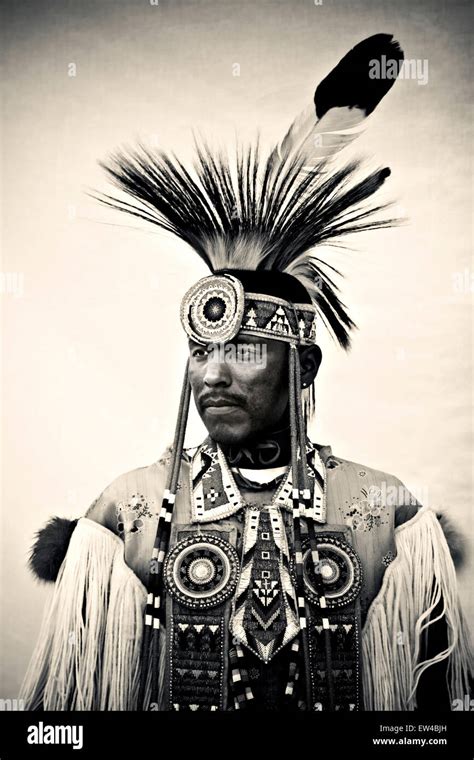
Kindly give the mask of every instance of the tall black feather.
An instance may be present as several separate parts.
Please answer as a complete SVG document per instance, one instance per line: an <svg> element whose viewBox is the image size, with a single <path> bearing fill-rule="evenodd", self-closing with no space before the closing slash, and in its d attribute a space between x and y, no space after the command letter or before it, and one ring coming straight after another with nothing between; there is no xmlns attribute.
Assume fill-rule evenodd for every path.
<svg viewBox="0 0 474 760"><path fill-rule="evenodd" d="M393 40L393 36L389 34L376 34L362 41L349 51L329 74L321 82L316 89L314 99L317 118L321 118L333 107L356 107L365 111L366 117L372 112L394 84L396 77L392 78L384 77L379 78L371 77L370 73L375 60L382 64L382 55L387 61L396 61L395 69L397 77L403 63L404 55L398 42Z"/></svg>

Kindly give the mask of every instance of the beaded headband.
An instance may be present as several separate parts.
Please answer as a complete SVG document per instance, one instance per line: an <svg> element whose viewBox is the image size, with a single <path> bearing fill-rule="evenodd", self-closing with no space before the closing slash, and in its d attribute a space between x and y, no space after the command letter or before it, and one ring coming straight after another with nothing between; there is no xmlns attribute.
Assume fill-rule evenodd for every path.
<svg viewBox="0 0 474 760"><path fill-rule="evenodd" d="M241 282L234 276L225 274L220 276L213 275L201 279L186 292L181 304L180 315L184 330L191 339L200 344L228 342L238 335L252 335L302 345L310 345L316 342L316 308L309 304L294 304L278 297L245 291Z"/></svg>

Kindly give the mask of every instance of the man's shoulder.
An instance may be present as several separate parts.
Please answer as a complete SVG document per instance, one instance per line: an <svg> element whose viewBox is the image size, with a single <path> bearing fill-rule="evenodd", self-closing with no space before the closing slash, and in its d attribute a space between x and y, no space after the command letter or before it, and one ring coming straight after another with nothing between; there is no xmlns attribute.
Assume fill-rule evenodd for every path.
<svg viewBox="0 0 474 760"><path fill-rule="evenodd" d="M35 542L31 550L29 565L34 574L39 578L46 581L55 581L61 565L66 555L71 538L79 520L86 518L82 524L87 527L87 519L109 530L113 534L121 536L120 523L128 513L134 517L138 515L150 517L158 511L157 503L165 487L166 475L172 454L172 448L168 446L158 460L147 465L131 469L115 477L97 496L82 516L72 519L53 516L37 533Z"/></svg>
<svg viewBox="0 0 474 760"><path fill-rule="evenodd" d="M414 495L405 485L400 478L389 472L341 457L333 453L331 446L317 446L320 457L325 466L327 474L329 480L350 491L366 494L366 498L382 503L386 506L395 508L397 512L397 521L404 522L412 516L421 505Z"/></svg>
<svg viewBox="0 0 474 760"><path fill-rule="evenodd" d="M119 474L102 490L89 507L84 516L114 530L117 521L116 516L118 510L129 504L135 509L141 505L137 502L142 502L145 509L152 504L156 510L156 499L164 492L166 478L172 456L172 447L168 446L159 458L151 463L130 469Z"/></svg>
<svg viewBox="0 0 474 760"><path fill-rule="evenodd" d="M172 445L168 445L158 459L148 464L131 469L121 473L110 482L98 498L100 498L105 494L110 497L128 491L132 488L148 481L153 482L158 482L167 474L172 461L173 449ZM188 450L184 450L182 457L182 462L185 466L190 458Z"/></svg>
<svg viewBox="0 0 474 760"><path fill-rule="evenodd" d="M393 474L386 471L350 460L333 453L331 446L317 446L320 457L328 471L337 471L346 473L348 475L353 475L359 478L367 478L371 480L393 484L401 484L401 480Z"/></svg>

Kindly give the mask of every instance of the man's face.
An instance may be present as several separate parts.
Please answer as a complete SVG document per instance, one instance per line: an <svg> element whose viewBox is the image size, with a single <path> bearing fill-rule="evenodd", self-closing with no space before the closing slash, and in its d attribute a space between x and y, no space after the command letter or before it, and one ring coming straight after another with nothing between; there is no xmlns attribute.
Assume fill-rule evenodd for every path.
<svg viewBox="0 0 474 760"><path fill-rule="evenodd" d="M224 344L211 344L207 347L189 340L190 360L189 368L191 385L198 411L211 437L220 444L233 444L241 442L277 425L284 415L288 402L288 346L282 342L247 336L238 336L234 341Z"/></svg>

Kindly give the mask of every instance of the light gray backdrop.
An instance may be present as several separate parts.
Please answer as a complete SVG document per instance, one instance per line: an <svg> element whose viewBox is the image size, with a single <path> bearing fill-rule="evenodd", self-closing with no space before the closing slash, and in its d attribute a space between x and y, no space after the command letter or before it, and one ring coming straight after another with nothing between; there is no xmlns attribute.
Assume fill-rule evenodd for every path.
<svg viewBox="0 0 474 760"><path fill-rule="evenodd" d="M311 100L315 85L358 40L380 31L395 34L408 58L418 61L423 77L398 81L349 155L365 153L375 162L391 165L393 175L385 191L409 221L405 227L358 237L351 252L324 252L347 274L342 293L359 327L351 354L345 355L321 335L325 361L319 377L315 440L331 444L336 454L396 474L431 505L449 509L466 538L472 540L472 419L472 288L470 208L470 71L468 2L355 0L230 1L226 0L93 0L24 0L6 4L4 36L2 262L3 362L1 576L1 697L15 697L34 643L47 593L26 571L26 558L34 533L50 515L80 516L103 487L121 472L156 460L171 436L186 350L177 315L180 296L206 270L184 245L106 212L86 196L88 188L107 188L96 162L114 148L137 138L190 156L193 127L222 144L260 132L263 145L281 136L294 116ZM459 577L464 605L472 615L471 565ZM197 444L202 429L194 419L188 441Z"/></svg>

